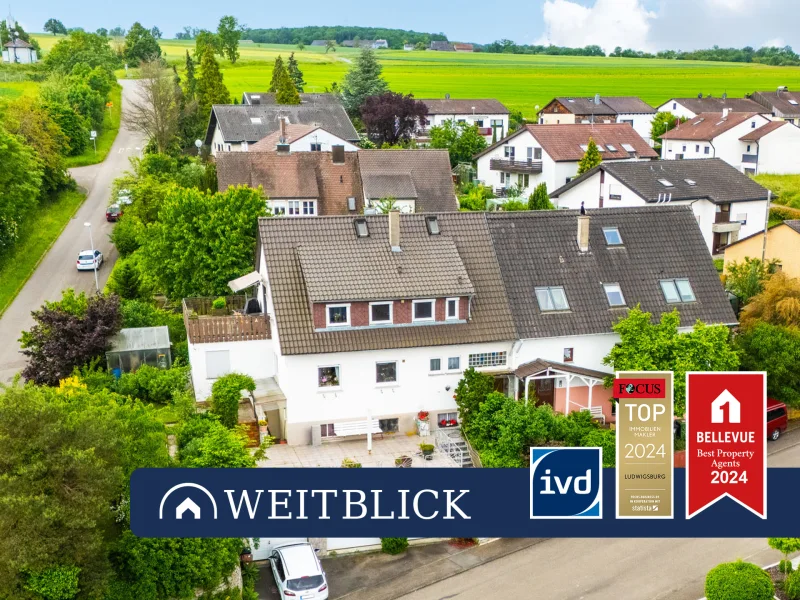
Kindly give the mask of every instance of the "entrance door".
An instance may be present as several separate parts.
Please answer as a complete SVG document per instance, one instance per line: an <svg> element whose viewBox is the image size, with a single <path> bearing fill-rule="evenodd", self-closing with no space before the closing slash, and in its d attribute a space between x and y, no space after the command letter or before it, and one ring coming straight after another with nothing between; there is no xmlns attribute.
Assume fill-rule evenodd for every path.
<svg viewBox="0 0 800 600"><path fill-rule="evenodd" d="M539 380L535 380L535 391L537 399L537 406L545 404L552 406L554 406L554 400L553 379L543 379Z"/></svg>
<svg viewBox="0 0 800 600"><path fill-rule="evenodd" d="M506 374L501 376L496 376L494 379L494 391L505 394L507 397L509 394L509 378Z"/></svg>

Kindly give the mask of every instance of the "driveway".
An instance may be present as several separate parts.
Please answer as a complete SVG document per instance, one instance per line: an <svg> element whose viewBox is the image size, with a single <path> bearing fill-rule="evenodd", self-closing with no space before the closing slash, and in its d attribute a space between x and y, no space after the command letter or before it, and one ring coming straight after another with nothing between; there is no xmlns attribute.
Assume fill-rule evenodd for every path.
<svg viewBox="0 0 800 600"><path fill-rule="evenodd" d="M105 210L109 203L112 181L130 167L129 158L140 154L144 142L141 134L127 130L123 124L111 149L104 162L96 165L71 169L70 172L81 188L87 192L87 198L71 220L32 276L0 319L0 383L9 382L26 364L25 357L20 353L18 340L22 331L29 329L33 323L30 313L45 302L60 299L62 289L71 287L91 294L95 288L93 271L78 272L74 266L79 251L90 248L89 232L83 223L90 222L95 247L102 251L105 261L97 273L101 290L117 257L117 252L108 238L114 225L105 221ZM133 94L137 92L137 81L120 80L123 90L123 114Z"/></svg>

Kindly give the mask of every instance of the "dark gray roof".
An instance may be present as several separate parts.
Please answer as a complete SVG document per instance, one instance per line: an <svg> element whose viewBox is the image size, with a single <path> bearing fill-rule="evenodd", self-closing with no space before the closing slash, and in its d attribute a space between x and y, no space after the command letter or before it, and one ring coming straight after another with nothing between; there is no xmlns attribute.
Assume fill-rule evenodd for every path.
<svg viewBox="0 0 800 600"><path fill-rule="evenodd" d="M321 103L313 104L308 103L297 105L213 105L205 142L211 144L215 128L219 126L226 143L239 143L243 142L254 143L279 129L279 118L286 118L292 124L318 125L329 132L347 141L358 142L359 136L342 106L337 103Z"/></svg>
<svg viewBox="0 0 800 600"><path fill-rule="evenodd" d="M301 104L341 104L339 97L335 94L327 93L300 93ZM243 92L242 99L242 104L265 105L272 105L276 104L275 93L269 92Z"/></svg>
<svg viewBox="0 0 800 600"><path fill-rule="evenodd" d="M609 308L603 283L619 283L628 308L640 304L642 309L657 316L678 308L683 325L691 325L699 319L707 323L733 324L736 320L692 211L688 206L649 206L637 208L614 208L590 210L589 252L579 251L576 239L579 210L571 210L487 213L488 224L513 316L516 332L521 339L607 333L616 321L627 314L627 308ZM541 286L563 286L571 310L563 312L542 313L538 306L534 289ZM659 281L668 278L688 278L697 300L691 303L669 304L665 301ZM602 227L618 227L623 243L622 247L607 248Z"/></svg>
<svg viewBox="0 0 800 600"><path fill-rule="evenodd" d="M328 40L313 40L310 45L313 46L326 46L328 42Z"/></svg>
<svg viewBox="0 0 800 600"><path fill-rule="evenodd" d="M746 98L727 98L706 96L701 98L672 98L663 104L677 102L695 114L706 113L720 113L726 108L733 112L756 112L761 113L765 112L765 108L761 105L753 100Z"/></svg>
<svg viewBox="0 0 800 600"><path fill-rule="evenodd" d="M453 44L447 41L431 41L430 46L430 50L441 51L454 51L455 49Z"/></svg>
<svg viewBox="0 0 800 600"><path fill-rule="evenodd" d="M601 101L619 114L655 114L657 110L637 97L609 97L601 96Z"/></svg>
<svg viewBox="0 0 800 600"><path fill-rule="evenodd" d="M362 180L365 197L371 199L379 199L392 197L398 199L415 199L419 197L410 173L384 173L370 172L362 175Z"/></svg>
<svg viewBox="0 0 800 600"><path fill-rule="evenodd" d="M509 114L509 110L499 101L495 99L441 99L419 98L418 100L422 102L427 106L429 115L446 114L452 115L459 114L469 115L474 113L477 114Z"/></svg>
<svg viewBox="0 0 800 600"><path fill-rule="evenodd" d="M763 106L772 113L785 118L795 118L800 117L800 93L786 90L787 91L761 92L753 92L751 98Z"/></svg>
<svg viewBox="0 0 800 600"><path fill-rule="evenodd" d="M556 100L566 108L573 114L587 115L591 114L600 115L617 115L616 111L601 102L600 104L595 104L594 98L574 97L557 97Z"/></svg>
<svg viewBox="0 0 800 600"><path fill-rule="evenodd" d="M611 162L602 164L551 193L553 198L580 184L599 170L604 170L648 202L657 202L665 193L670 194L673 201L703 199L716 203L723 203L760 200L767 200L768 190L737 169L718 158L707 159L675 160L648 162ZM671 183L671 187L666 186L659 181L663 179Z"/></svg>
<svg viewBox="0 0 800 600"><path fill-rule="evenodd" d="M577 365L537 358L537 359L520 365L513 373L519 378L523 378L553 369L566 372L598 379L602 379L606 376L612 374L609 372L604 372L577 366Z"/></svg>
<svg viewBox="0 0 800 600"><path fill-rule="evenodd" d="M789 227L793 230L798 233L800 233L800 219L797 219L793 220L787 220L783 221L783 224L787 225Z"/></svg>

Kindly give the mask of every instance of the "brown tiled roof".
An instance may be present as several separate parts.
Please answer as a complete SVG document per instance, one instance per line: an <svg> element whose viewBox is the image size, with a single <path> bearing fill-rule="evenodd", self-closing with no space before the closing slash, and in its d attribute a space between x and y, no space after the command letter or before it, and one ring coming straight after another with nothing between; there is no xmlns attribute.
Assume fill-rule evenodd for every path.
<svg viewBox="0 0 800 600"><path fill-rule="evenodd" d="M502 103L495 99L431 99L419 98L418 100L424 103L428 108L429 115L444 114L460 114L469 115L473 113L480 114L508 114L509 111Z"/></svg>
<svg viewBox="0 0 800 600"><path fill-rule="evenodd" d="M564 363L537 358L533 361L521 365L513 372L518 378L522 378L542 372L548 369L554 369L567 372L594 378L601 379L610 374L605 372L595 370Z"/></svg>
<svg viewBox="0 0 800 600"><path fill-rule="evenodd" d="M742 141L757 141L772 132L785 125L790 125L785 121L770 121L769 123L750 131L739 139Z"/></svg>
<svg viewBox="0 0 800 600"><path fill-rule="evenodd" d="M365 197L373 199L387 198L392 197L398 199L415 199L419 197L410 173L362 173L362 180Z"/></svg>
<svg viewBox="0 0 800 600"><path fill-rule="evenodd" d="M744 122L758 115L758 113L731 112L725 117L720 113L701 113L694 118L679 125L661 136L661 140L687 140L710 141L719 135Z"/></svg>
<svg viewBox="0 0 800 600"><path fill-rule="evenodd" d="M4 44L4 47L9 48L33 48L33 46L28 42L20 38L16 38L16 39L8 42Z"/></svg>
<svg viewBox="0 0 800 600"><path fill-rule="evenodd" d="M310 302L365 301L472 296L475 290L452 238L442 235L423 237L413 236L406 240L401 237L401 252L393 252L386 238L371 235L365 238L357 238L352 229L348 235L332 244L300 244L297 251Z"/></svg>
<svg viewBox="0 0 800 600"><path fill-rule="evenodd" d="M456 51L473 51L474 48L473 44L467 43L454 43L453 46Z"/></svg>
<svg viewBox="0 0 800 600"><path fill-rule="evenodd" d="M322 217L311 219L260 219L260 240L269 273L279 341L283 354L302 354L429 346L514 340L515 333L511 314L488 229L485 213L453 213L438 214L441 237L429 236L423 214L401 215L401 246L423 248L442 243L435 240L444 238L454 245L475 293L468 322L442 325L414 326L315 332L309 301L309 293L298 253L298 247L313 247L315 252L343 253L342 245L350 247L353 242L372 248L375 243L388 248L388 217L384 215L366 216L370 237L356 239L352 217Z"/></svg>
<svg viewBox="0 0 800 600"><path fill-rule="evenodd" d="M451 171L449 156L447 150L415 149L413 150L361 150L357 152L362 180L373 181L372 176L380 175L383 185L378 189L380 193L376 196L366 195L371 199L377 199L389 196L400 198L407 186L404 182L397 193L391 193L386 175L403 175L402 181L406 182L409 176L416 191L416 212L429 212L458 211L458 206ZM397 179L394 183L400 184L401 179Z"/></svg>
<svg viewBox="0 0 800 600"><path fill-rule="evenodd" d="M640 158L657 158L657 154L642 137L638 135L631 125L625 123L613 124L569 124L547 125L526 125L527 129L541 145L544 151L556 162L577 161L584 157L585 151L581 146L588 144L590 138L605 149L601 154L604 161L611 160L624 160L632 158L634 154ZM635 152L631 153L624 149L623 143L633 147ZM610 143L616 149L612 151L607 148Z"/></svg>
<svg viewBox="0 0 800 600"><path fill-rule="evenodd" d="M673 98L665 103L676 102L682 105L695 114L714 112L721 113L724 108L728 108L731 112L745 112L749 113L756 112L764 112L764 108L759 103L747 98L727 98L707 96L702 98Z"/></svg>
<svg viewBox="0 0 800 600"><path fill-rule="evenodd" d="M329 152L300 152L289 154L281 154L274 152L225 152L216 156L219 191L223 191L233 185L262 186L266 195L271 198L318 198L318 215L348 214L348 197L355 197L358 210L363 203L363 196L356 152L345 152L345 163L333 163Z"/></svg>
<svg viewBox="0 0 800 600"><path fill-rule="evenodd" d="M756 92L752 95L752 99L758 102L763 106L768 107L769 111L774 111L785 117L797 117L800 113L800 92L783 91L779 92Z"/></svg>
<svg viewBox="0 0 800 600"><path fill-rule="evenodd" d="M312 125L294 124L288 124L286 127L285 143L289 144L302 138L314 131L321 128ZM277 145L280 141L280 131L275 131L264 138L252 146L250 150L254 152L275 151Z"/></svg>

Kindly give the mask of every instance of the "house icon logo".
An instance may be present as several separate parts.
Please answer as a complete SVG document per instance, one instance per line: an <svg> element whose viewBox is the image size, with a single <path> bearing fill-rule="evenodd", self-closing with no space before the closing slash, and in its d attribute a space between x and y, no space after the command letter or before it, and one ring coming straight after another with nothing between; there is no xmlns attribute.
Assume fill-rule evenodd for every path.
<svg viewBox="0 0 800 600"><path fill-rule="evenodd" d="M711 403L711 422L717 424L721 424L726 422L725 417L725 412L724 407L728 406L728 423L736 424L741 423L741 406L739 401L726 389Z"/></svg>
<svg viewBox="0 0 800 600"><path fill-rule="evenodd" d="M198 484L192 483L181 483L170 488L164 495L161 500L159 508L159 519L164 520L164 506L169 497L177 490L187 488L199 490L207 496L213 509L213 518L218 519L218 511L216 502L213 496L208 489ZM199 520L201 517L201 507L188 495L175 507L175 519L182 520L187 512L191 514L194 520Z"/></svg>

